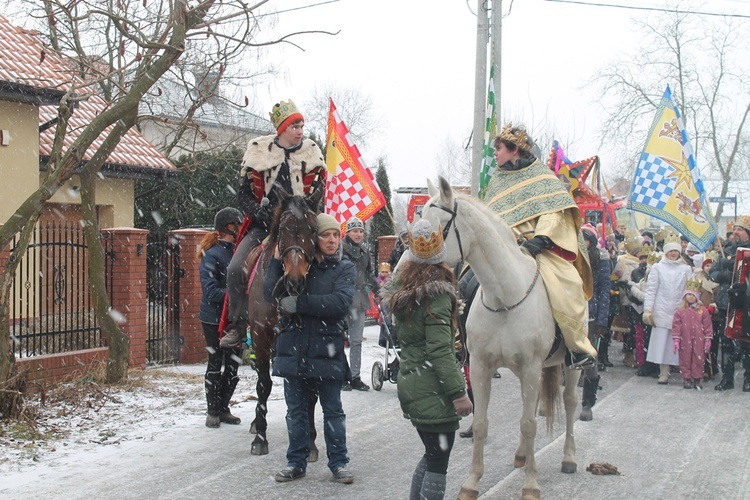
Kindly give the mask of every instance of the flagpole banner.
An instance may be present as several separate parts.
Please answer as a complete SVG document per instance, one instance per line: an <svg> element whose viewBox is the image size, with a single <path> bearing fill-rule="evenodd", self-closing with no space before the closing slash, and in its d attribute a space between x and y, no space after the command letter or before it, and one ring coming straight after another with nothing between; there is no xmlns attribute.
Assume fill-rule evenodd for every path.
<svg viewBox="0 0 750 500"><path fill-rule="evenodd" d="M371 218L375 213L386 205L386 201L371 171L365 164L356 146L350 142L349 131L336 109L333 100L329 99L330 106L329 110L326 153L326 164L329 173L326 188L325 204L327 213L333 216L342 224L355 215L364 222Z"/></svg>
<svg viewBox="0 0 750 500"><path fill-rule="evenodd" d="M666 222L682 234L701 251L705 250L717 235L716 226L707 209L705 190L692 148L680 113L672 97L670 89L668 85L658 108L636 170L628 205L631 209L648 214Z"/></svg>
<svg viewBox="0 0 750 500"><path fill-rule="evenodd" d="M489 79L487 104L485 113L486 121L485 125L483 155L480 171L479 188L478 198L483 200L490 179L496 168L496 161L494 155L494 140L497 135L497 125L495 109L494 82L494 59L490 67L490 75Z"/></svg>

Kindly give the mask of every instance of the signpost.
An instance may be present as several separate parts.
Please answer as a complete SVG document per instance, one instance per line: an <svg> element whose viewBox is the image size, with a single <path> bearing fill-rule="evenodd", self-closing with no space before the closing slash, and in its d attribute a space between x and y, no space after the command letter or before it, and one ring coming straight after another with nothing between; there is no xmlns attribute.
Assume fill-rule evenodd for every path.
<svg viewBox="0 0 750 500"><path fill-rule="evenodd" d="M709 202L720 203L725 203L729 204L730 203L734 205L734 218L736 222L737 216L737 196L726 196L724 197L709 197Z"/></svg>

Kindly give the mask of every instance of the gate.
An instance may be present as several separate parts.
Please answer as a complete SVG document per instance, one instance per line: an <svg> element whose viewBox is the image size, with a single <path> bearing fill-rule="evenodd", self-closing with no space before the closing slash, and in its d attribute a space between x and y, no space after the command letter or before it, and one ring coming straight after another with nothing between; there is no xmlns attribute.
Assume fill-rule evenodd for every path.
<svg viewBox="0 0 750 500"><path fill-rule="evenodd" d="M179 266L180 258L180 248L179 241L165 232L156 230L149 233L147 241L147 275L146 279L148 300L147 315L147 325L146 356L148 364L163 364L179 362L179 350L185 339L180 335L179 304L180 279L185 273Z"/></svg>
<svg viewBox="0 0 750 500"><path fill-rule="evenodd" d="M14 352L21 358L102 347L103 343L100 327L89 291L88 250L81 225L78 221L66 221L50 220L39 223L32 234L26 253L19 258L19 264L11 287L9 318ZM111 237L102 234L101 239L105 252L105 277L111 301L113 256ZM16 250L19 234L10 243L11 256Z"/></svg>

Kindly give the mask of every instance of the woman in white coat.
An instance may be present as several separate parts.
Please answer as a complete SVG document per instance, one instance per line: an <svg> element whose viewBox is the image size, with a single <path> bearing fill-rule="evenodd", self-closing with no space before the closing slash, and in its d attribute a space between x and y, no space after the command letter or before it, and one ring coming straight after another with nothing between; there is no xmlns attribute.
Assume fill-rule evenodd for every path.
<svg viewBox="0 0 750 500"><path fill-rule="evenodd" d="M682 261L680 252L681 248L680 243L670 241L664 245L664 258L652 267L648 277L643 316L644 323L653 325L646 360L660 365L660 373L658 384L668 384L670 365L679 366L679 356L673 349L673 342L671 333L673 317L680 303L684 290L687 278L692 275L691 267Z"/></svg>

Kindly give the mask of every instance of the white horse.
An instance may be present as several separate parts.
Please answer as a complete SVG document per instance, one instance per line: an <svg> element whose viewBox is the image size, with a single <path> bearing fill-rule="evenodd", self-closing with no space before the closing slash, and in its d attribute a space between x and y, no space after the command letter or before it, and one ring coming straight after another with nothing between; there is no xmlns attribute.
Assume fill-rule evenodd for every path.
<svg viewBox="0 0 750 500"><path fill-rule="evenodd" d="M499 367L509 368L520 380L523 406L520 443L515 453L514 466L524 467L525 477L521 500L540 499L540 492L534 455L534 442L537 430L536 411L541 394L548 431L552 428L561 380L561 366L564 360L564 347L547 360L555 338L555 324L545 287L539 275L538 261L520 249L511 229L500 217L478 200L454 192L446 180L440 176L437 189L428 178L430 200L424 207L422 216L430 221L435 228L442 228L447 254L446 264L454 265L463 259L471 265L480 285L467 318L467 346L471 356L470 372L475 404L473 423L474 443L472 463L468 477L462 486L458 499L477 499L478 483L484 472L484 449L488 428L487 415L492 376ZM566 436L563 451L562 472L574 473L577 469L573 431L578 400L577 387L580 371L567 369L563 401L566 413Z"/></svg>

